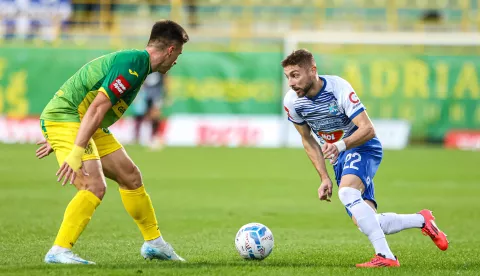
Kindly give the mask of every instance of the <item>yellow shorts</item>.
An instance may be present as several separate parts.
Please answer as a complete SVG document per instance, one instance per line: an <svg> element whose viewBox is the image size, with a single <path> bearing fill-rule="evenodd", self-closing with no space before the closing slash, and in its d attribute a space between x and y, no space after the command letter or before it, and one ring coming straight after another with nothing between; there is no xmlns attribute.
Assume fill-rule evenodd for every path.
<svg viewBox="0 0 480 276"><path fill-rule="evenodd" d="M57 160L60 166L62 165L65 159L72 149L81 123L71 122L53 122L40 120L41 129L44 136L55 152ZM97 160L123 147L107 128L97 130L89 141L81 161L92 160Z"/></svg>

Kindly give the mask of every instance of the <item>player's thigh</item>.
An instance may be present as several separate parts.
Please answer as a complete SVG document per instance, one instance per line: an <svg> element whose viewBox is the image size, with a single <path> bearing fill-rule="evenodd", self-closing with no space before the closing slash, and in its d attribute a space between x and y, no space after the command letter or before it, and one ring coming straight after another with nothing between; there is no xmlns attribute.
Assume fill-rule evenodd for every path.
<svg viewBox="0 0 480 276"><path fill-rule="evenodd" d="M54 151L59 165L60 166L62 165L66 158L73 148L80 124L81 123L69 122L52 122L41 120L41 129L44 136ZM82 161L93 160L99 160L100 158L95 142L91 139L90 139L85 149L85 153L82 157Z"/></svg>
<svg viewBox="0 0 480 276"><path fill-rule="evenodd" d="M101 199L105 193L106 185L97 148L93 139L90 139L88 143L82 158L84 168L88 174L88 176L83 175L83 173L79 172L74 183L75 187L79 190L89 190ZM42 132L54 151L59 165L60 167L73 148L80 123L56 122L41 121L41 126Z"/></svg>
<svg viewBox="0 0 480 276"><path fill-rule="evenodd" d="M373 179L380 164L381 160L381 155L360 150L361 149L354 148L344 153L341 157L338 162L341 169L336 172L337 180L340 179L339 187L351 187L359 190L366 195L373 195ZM371 200L370 198L364 198Z"/></svg>
<svg viewBox="0 0 480 276"><path fill-rule="evenodd" d="M128 190L133 190L138 188L142 186L143 182L142 177L140 171L133 161L128 155L124 148L118 150L102 157L101 158L104 173L108 178L113 180L119 184L120 188Z"/></svg>
<svg viewBox="0 0 480 276"><path fill-rule="evenodd" d="M339 188L348 187L356 189L360 191L361 191L362 195L365 190L365 186L361 179L357 175L351 174L346 174L341 177Z"/></svg>

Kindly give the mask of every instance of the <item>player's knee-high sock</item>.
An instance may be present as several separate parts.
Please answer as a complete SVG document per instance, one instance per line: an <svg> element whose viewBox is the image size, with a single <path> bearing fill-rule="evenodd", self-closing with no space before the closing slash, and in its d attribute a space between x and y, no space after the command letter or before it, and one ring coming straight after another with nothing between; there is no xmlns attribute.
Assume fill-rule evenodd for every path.
<svg viewBox="0 0 480 276"><path fill-rule="evenodd" d="M393 234L406 229L415 228L422 228L424 225L424 217L419 214L407 214L385 213L375 215L382 229L385 234Z"/></svg>
<svg viewBox="0 0 480 276"><path fill-rule="evenodd" d="M96 208L100 204L101 200L91 192L86 190L80 190L75 196L68 205L65 211L64 218L54 243L56 245L65 248L70 248L74 245L78 238L89 222Z"/></svg>
<svg viewBox="0 0 480 276"><path fill-rule="evenodd" d="M143 236L144 240L153 240L158 238L162 235L159 230L157 221L151 200L149 196L146 192L143 185L135 190L130 190L120 189L121 198L123 203L126 210L134 220L138 226Z"/></svg>
<svg viewBox="0 0 480 276"><path fill-rule="evenodd" d="M389 247L384 234L376 218L376 215L373 209L362 199L360 190L348 187L342 187L339 191L339 198L346 208L350 211L357 221L357 223L362 232L368 237L374 247L377 254L381 254L391 259L395 259L395 258Z"/></svg>

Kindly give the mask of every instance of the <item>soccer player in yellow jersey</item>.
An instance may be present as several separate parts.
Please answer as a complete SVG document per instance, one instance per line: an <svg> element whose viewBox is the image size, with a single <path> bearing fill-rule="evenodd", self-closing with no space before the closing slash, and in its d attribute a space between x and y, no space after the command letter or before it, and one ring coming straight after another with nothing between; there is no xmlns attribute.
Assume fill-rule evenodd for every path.
<svg viewBox="0 0 480 276"><path fill-rule="evenodd" d="M126 210L138 225L145 241L141 249L141 255L147 259L179 260L184 261L161 236L151 200L144 187L141 174L122 146L107 129L120 118L133 101L147 75L156 71L164 74L175 64L178 57L182 52L183 45L189 40L188 35L180 25L170 20L164 20L155 23L151 31L151 35L145 50L124 50L108 54L93 60L85 65L63 84L45 108L40 118L41 129L46 140L36 154L41 158L49 154L51 148L55 152L60 168L57 172L58 180L63 186L68 182L75 185L78 191L66 208L63 220L53 246L45 256L45 263L84 264L95 264L72 253L71 249L86 226L105 195L106 189L105 176L118 183L123 204Z"/></svg>

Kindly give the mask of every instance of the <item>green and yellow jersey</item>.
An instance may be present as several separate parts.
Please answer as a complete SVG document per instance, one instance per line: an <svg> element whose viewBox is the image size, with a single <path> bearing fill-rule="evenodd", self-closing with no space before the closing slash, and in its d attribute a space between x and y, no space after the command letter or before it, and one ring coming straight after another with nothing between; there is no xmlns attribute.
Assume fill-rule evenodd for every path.
<svg viewBox="0 0 480 276"><path fill-rule="evenodd" d="M60 87L43 111L40 118L47 121L58 122L80 122L93 100L99 92L104 93L110 100L112 104L112 108L107 112L100 126L102 128L106 128L110 126L120 118L135 98L139 90L147 75L151 73L151 67L148 52L139 50L122 50L105 55L93 60L86 64L81 68Z"/></svg>

